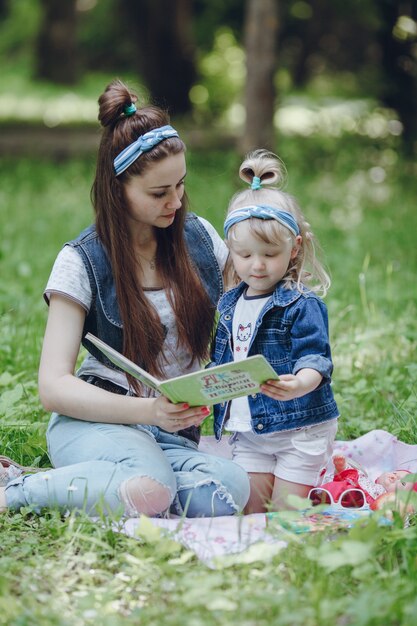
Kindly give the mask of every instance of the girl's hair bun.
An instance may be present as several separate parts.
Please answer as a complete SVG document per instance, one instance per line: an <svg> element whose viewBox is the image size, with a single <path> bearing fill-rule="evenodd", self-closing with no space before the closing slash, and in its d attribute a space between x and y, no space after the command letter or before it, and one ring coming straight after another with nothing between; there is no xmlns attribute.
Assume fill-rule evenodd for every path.
<svg viewBox="0 0 417 626"><path fill-rule="evenodd" d="M278 156L268 150L262 149L258 149L248 154L239 169L239 177L246 183L251 185L254 177L258 177L261 181L262 186L271 186L282 187L286 180L286 169L284 164Z"/></svg>
<svg viewBox="0 0 417 626"><path fill-rule="evenodd" d="M108 85L98 100L99 106L99 110L98 119L103 127L112 126L124 116L124 109L137 102L138 98L136 94L131 92L125 84L120 79L115 79Z"/></svg>

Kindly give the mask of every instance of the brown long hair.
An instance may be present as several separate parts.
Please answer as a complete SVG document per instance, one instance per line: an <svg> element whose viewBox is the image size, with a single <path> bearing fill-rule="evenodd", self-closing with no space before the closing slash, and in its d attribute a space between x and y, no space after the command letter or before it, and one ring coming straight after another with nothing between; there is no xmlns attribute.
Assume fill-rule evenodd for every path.
<svg viewBox="0 0 417 626"><path fill-rule="evenodd" d="M109 84L99 99L99 120L104 128L98 154L96 174L91 193L96 219L96 230L110 258L123 328L123 353L155 376L161 375L164 358L161 350L164 339L164 330L157 312L146 296L138 278L137 263L126 216L127 211L124 184L130 177L141 175L146 168L168 156L184 152L186 145L177 137L166 139L149 151L143 154L120 176L116 177L113 165L114 158L127 146L149 130L169 124L169 115L159 107L151 106L138 107L136 112L129 117L124 114L124 108L139 99L119 79ZM208 357L208 347L213 329L215 308L212 304L189 257L184 237L184 225L188 203L185 193L181 207L177 212L173 224L165 229L155 229L157 244L156 263L165 289L175 315L179 342L191 352L190 364L194 359L202 360ZM129 383L140 393L140 384L129 377Z"/></svg>

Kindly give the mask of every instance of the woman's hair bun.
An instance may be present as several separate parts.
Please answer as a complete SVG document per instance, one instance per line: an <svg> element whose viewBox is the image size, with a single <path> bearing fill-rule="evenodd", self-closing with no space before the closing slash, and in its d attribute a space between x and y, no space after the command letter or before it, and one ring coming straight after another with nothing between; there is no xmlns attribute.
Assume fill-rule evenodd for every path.
<svg viewBox="0 0 417 626"><path fill-rule="evenodd" d="M98 119L103 127L114 125L121 117L126 107L137 102L138 98L136 94L130 91L128 87L120 79L115 79L108 85L98 100L99 106L99 110Z"/></svg>

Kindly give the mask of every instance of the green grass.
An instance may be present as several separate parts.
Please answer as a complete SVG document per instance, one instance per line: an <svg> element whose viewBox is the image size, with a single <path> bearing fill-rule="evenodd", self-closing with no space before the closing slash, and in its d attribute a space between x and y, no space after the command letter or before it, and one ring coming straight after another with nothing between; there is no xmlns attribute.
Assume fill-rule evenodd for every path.
<svg viewBox="0 0 417 626"><path fill-rule="evenodd" d="M312 626L412 626L417 608L415 596L417 533L415 524L404 530L398 519L393 529L380 528L372 523L328 541L326 534L291 541L284 551L275 555L253 554L251 562L236 562L215 571L209 570L182 547L157 533L145 533L140 542L117 533L109 520L94 524L82 515L62 518L53 511L39 518L24 510L17 514L0 516L0 624L10 626L72 626L140 624L189 625L218 624ZM417 229L415 166L403 160L393 139L380 140L345 136L341 138L283 138L278 149L289 170L288 189L297 196L321 242L333 281L327 300L335 365L334 388L341 413L339 438L354 438L376 427L388 430L407 443L416 444L416 270L415 233ZM1 452L26 463L48 464L44 433L48 418L39 403L36 386L38 362L47 310L41 295L58 249L92 220L89 193L94 167L94 155L79 160L61 161L1 158L0 221L0 347L0 434ZM231 151L189 152L187 186L193 210L210 219L220 231L228 199L240 186L237 173L240 157Z"/></svg>

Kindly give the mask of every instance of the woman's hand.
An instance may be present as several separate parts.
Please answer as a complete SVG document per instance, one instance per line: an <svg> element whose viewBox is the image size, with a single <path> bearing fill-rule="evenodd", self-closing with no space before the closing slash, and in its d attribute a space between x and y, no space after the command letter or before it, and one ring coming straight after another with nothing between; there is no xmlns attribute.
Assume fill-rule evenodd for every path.
<svg viewBox="0 0 417 626"><path fill-rule="evenodd" d="M185 404L173 404L164 397L152 398L140 398L133 396L115 394L85 382L73 375L79 350L85 317L85 312L81 306L58 294L53 294L51 298L47 326L43 346L39 375L39 388L41 400L46 409L82 420L106 423L133 424L148 424L155 425L169 432L175 432L193 425L199 425L211 413L208 407L190 407Z"/></svg>
<svg viewBox="0 0 417 626"><path fill-rule="evenodd" d="M154 419L151 424L159 427L168 432L176 432L192 426L199 426L210 413L210 408L207 406L191 407L186 403L175 404L171 402L164 396L160 396L154 399Z"/></svg>
<svg viewBox="0 0 417 626"><path fill-rule="evenodd" d="M261 386L262 393L275 400L286 401L301 397L314 390L320 383L322 379L321 375L318 371L308 368L300 370L296 375L288 374L280 375L279 380L269 380Z"/></svg>

